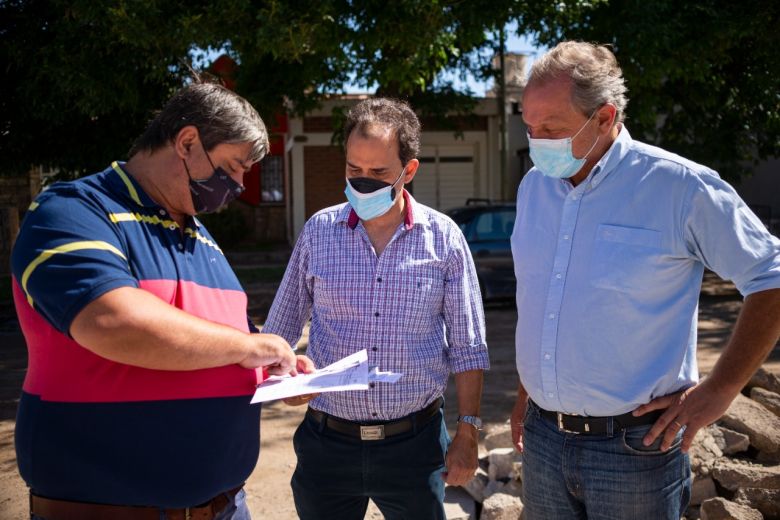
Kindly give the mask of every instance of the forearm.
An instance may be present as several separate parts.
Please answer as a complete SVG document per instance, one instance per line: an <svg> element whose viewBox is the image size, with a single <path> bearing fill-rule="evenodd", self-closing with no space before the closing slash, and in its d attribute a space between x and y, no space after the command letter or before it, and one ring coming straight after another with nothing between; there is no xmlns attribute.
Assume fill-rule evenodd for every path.
<svg viewBox="0 0 780 520"><path fill-rule="evenodd" d="M251 335L242 331L193 316L164 302L153 295L140 289L125 287L108 292L86 306L72 322L70 331L73 338L81 345L102 357L125 364L147 368L166 370L195 370L239 363L252 353Z"/></svg>
<svg viewBox="0 0 780 520"><path fill-rule="evenodd" d="M755 293L747 297L740 312L730 340L708 378L710 384L724 392L736 395L741 390L768 355L780 337L780 288Z"/></svg>
<svg viewBox="0 0 780 520"><path fill-rule="evenodd" d="M469 415L478 416L480 412L480 407L483 383L483 370L470 370L455 374L455 380L458 405L458 412L460 416Z"/></svg>
<svg viewBox="0 0 780 520"><path fill-rule="evenodd" d="M529 396L522 383L522 382L518 381L517 398L517 402L519 403L523 402L527 402Z"/></svg>

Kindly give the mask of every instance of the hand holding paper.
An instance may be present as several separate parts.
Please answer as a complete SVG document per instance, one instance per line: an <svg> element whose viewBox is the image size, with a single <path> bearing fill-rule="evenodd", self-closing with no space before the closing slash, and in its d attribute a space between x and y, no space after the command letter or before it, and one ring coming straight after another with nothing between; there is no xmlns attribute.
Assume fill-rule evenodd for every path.
<svg viewBox="0 0 780 520"><path fill-rule="evenodd" d="M378 372L377 368L373 366L370 376L369 371L367 351L364 349L326 367L307 374L300 374L294 377L288 376L272 376L258 386L252 399L252 403L262 402L307 394L351 390L366 390L369 386L369 381L396 382L403 374L388 372Z"/></svg>

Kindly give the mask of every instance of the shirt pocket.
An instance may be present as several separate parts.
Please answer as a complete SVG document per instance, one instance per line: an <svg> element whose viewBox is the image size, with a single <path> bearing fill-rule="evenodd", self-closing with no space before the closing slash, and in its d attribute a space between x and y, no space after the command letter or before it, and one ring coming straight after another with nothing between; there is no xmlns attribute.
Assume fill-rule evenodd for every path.
<svg viewBox="0 0 780 520"><path fill-rule="evenodd" d="M595 287L626 292L646 290L658 283L657 272L660 266L662 254L662 232L650 229L628 227L615 225L602 224L598 226L591 262L591 283Z"/></svg>
<svg viewBox="0 0 780 520"><path fill-rule="evenodd" d="M405 283L402 290L404 294L399 295L399 301L402 305L402 313L412 330L419 332L428 330L433 322L432 318L442 313L444 286L443 280L427 276L413 276Z"/></svg>

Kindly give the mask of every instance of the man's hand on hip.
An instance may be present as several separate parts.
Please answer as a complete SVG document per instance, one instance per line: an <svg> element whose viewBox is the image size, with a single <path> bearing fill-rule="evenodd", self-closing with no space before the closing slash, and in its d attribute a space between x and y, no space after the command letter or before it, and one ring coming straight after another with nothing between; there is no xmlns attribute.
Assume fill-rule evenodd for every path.
<svg viewBox="0 0 780 520"><path fill-rule="evenodd" d="M297 359L293 351L287 341L278 335L272 334L257 333L250 335L251 349L249 353L240 363L241 367L250 368L266 367L269 374L274 375L297 375Z"/></svg>
<svg viewBox="0 0 780 520"><path fill-rule="evenodd" d="M632 413L636 416L640 416L650 411L662 409L666 410L656 422L645 437L643 443L647 446L651 445L659 436L663 436L660 448L663 452L669 449L679 431L685 426L681 447L683 453L687 453L698 430L718 420L728 408L737 394L716 387L708 378L697 385L682 391L657 398L646 404L639 407Z"/></svg>
<svg viewBox="0 0 780 520"><path fill-rule="evenodd" d="M443 478L448 485L462 486L469 482L473 477L478 467L478 445L479 431L471 425L460 421L456 434L451 443L445 458L445 462L446 470L443 474Z"/></svg>

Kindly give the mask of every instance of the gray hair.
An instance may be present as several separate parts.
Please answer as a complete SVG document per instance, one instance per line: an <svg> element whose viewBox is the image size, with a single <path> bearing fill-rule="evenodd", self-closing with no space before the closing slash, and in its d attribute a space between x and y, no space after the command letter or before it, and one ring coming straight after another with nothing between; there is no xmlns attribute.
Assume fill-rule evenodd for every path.
<svg viewBox="0 0 780 520"><path fill-rule="evenodd" d="M249 160L256 163L265 156L269 147L268 134L264 123L258 113L247 100L220 85L209 83L197 83L183 88L174 94L150 122L143 134L135 141L129 153L130 157L141 151L155 151L166 146L172 142L183 127L192 125L198 129L200 138L207 152L220 144L254 143Z"/></svg>
<svg viewBox="0 0 780 520"><path fill-rule="evenodd" d="M345 145L353 130L357 130L363 137L368 137L373 129L377 127L391 131L397 139L399 148L399 158L404 166L419 155L421 126L417 116L408 103L400 100L385 98L371 98L363 101L354 106L347 115L343 129L344 141Z"/></svg>
<svg viewBox="0 0 780 520"><path fill-rule="evenodd" d="M528 83L541 83L563 76L570 78L573 84L572 101L575 107L588 117L607 102L613 104L617 108L616 122L622 122L625 117L625 111L628 101L626 94L627 90L620 66L611 50L605 46L576 41L566 41L559 44L533 63Z"/></svg>

